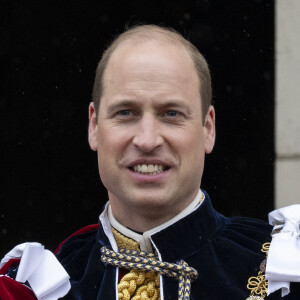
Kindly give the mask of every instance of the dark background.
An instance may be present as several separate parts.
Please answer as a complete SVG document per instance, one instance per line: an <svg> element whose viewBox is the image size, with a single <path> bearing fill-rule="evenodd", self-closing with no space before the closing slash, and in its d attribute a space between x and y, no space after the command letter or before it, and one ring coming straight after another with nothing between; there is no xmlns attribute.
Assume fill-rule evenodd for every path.
<svg viewBox="0 0 300 300"><path fill-rule="evenodd" d="M97 1L2 1L0 11L0 95L1 161L0 252L1 256L17 243L37 240L53 251L60 241L79 228L96 222L102 206L107 199L106 192L100 182L97 168L96 155L89 148L87 140L88 109L96 66L104 48L115 34L122 32L125 24L134 24L138 22L159 24L173 27L190 39L207 58L211 68L217 119L217 140L214 152L207 159L202 187L209 192L216 208L226 215L243 215L265 219L268 211L273 208L274 138L274 4L272 0L212 1L199 0Z"/></svg>

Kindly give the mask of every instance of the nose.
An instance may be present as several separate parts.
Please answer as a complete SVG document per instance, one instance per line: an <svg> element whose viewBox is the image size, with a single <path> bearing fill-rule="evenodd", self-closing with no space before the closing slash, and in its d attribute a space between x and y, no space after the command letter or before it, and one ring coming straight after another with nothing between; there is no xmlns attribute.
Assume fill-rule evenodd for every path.
<svg viewBox="0 0 300 300"><path fill-rule="evenodd" d="M133 141L134 146L138 148L142 151L146 153L150 153L152 152L163 144L164 140L161 134L161 129L159 125L159 122L154 116L150 115L145 115L139 120L137 128L136 126L136 131L134 136Z"/></svg>

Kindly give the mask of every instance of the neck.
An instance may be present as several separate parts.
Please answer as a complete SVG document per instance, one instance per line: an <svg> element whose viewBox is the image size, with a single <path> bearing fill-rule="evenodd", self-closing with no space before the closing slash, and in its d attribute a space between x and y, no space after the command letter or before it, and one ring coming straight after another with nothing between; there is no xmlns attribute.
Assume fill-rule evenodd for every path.
<svg viewBox="0 0 300 300"><path fill-rule="evenodd" d="M125 218L122 217L122 214L118 214L118 210L114 210L112 205L113 216L114 215L116 220L121 224L126 227L131 229L137 232L144 232L156 227L168 221L168 220L173 218L175 216L172 214L164 214L163 216L159 216L150 214L146 211L145 214L141 214L137 212L131 211L127 213Z"/></svg>
<svg viewBox="0 0 300 300"><path fill-rule="evenodd" d="M203 199L204 195L200 189L196 196L187 205L182 208L180 208L176 211L169 209L164 210L161 208L156 209L150 208L142 210L144 211L131 209L131 210L126 209L126 215L117 205L117 209L114 205L114 201L110 201L112 215L117 222L126 228L129 228L137 232L145 232L163 225L167 226L177 221L192 212Z"/></svg>

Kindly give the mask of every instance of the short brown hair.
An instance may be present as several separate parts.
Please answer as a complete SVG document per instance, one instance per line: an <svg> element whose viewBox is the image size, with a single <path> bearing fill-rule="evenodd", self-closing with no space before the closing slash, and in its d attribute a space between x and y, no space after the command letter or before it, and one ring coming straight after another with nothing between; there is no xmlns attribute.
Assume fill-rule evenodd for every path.
<svg viewBox="0 0 300 300"><path fill-rule="evenodd" d="M211 79L209 68L205 59L196 47L179 33L171 28L167 28L155 25L138 25L128 29L123 33L117 36L104 52L96 70L96 75L93 90L93 98L96 114L98 114L101 96L103 92L104 84L103 80L105 71L112 54L115 50L122 42L130 40L134 41L145 40L153 40L173 42L182 44L188 52L194 64L196 72L198 76L200 84L200 93L202 104L202 115L203 121L210 105L212 96Z"/></svg>

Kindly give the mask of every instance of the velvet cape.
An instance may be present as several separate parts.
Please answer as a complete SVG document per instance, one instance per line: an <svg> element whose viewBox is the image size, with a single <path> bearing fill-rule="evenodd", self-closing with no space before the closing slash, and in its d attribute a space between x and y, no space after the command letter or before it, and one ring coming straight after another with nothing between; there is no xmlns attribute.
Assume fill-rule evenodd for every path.
<svg viewBox="0 0 300 300"><path fill-rule="evenodd" d="M215 211L208 196L205 192L205 199L198 209L174 224L153 235L152 240L159 251L163 261L176 262L182 259L198 271L199 275L198 279L192 283L191 292L191 300L206 299L222 300L226 299L235 300L247 299L251 292L246 287L249 278L258 274L261 262L265 259L265 254L261 252L262 244L271 240L272 227L267 223L254 219L242 217L227 218ZM102 263L100 259L100 250L102 246L110 246L109 241L100 223L98 228L86 233L74 236L62 244L58 252L57 257L70 275L72 287L70 293L63 299L116 299L116 268ZM177 300L178 280L163 276L163 286L164 300ZM300 285L291 283L291 293L284 299L300 299ZM280 290L265 299L281 299Z"/></svg>
<svg viewBox="0 0 300 300"><path fill-rule="evenodd" d="M246 286L249 278L257 275L261 263L266 256L261 251L262 244L271 240L270 234L273 227L262 221L243 217L227 218L215 211L207 194L205 192L205 199L198 209L174 224L152 235L152 240L159 251L163 261L176 262L182 259L198 271L199 275L198 279L192 283L191 292L191 300L206 299L221 300L246 300L250 293ZM62 299L83 300L116 300L116 268L102 263L100 257L100 249L104 246L111 247L108 239L100 222L98 225L90 225L77 232L61 243L56 252L56 256L71 277L71 291ZM11 300L21 299L26 300L32 300L36 299L32 291L24 285L14 280L17 268L18 260L11 260L0 270L0 274L8 275L0 277L0 299ZM178 280L163 276L163 300L172 300L177 299ZM300 283L291 283L291 293L283 300L300 299ZM280 290L265 298L268 299L281 299Z"/></svg>

